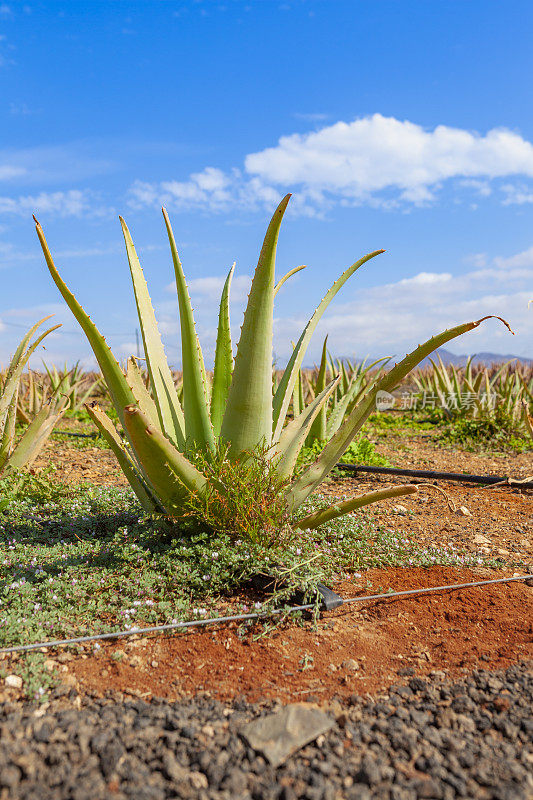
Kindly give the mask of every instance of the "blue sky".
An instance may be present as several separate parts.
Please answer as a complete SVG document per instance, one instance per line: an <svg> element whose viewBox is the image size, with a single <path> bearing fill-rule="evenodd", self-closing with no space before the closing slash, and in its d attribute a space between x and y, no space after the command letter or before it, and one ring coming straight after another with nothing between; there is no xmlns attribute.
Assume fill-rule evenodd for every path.
<svg viewBox="0 0 533 800"><path fill-rule="evenodd" d="M32 212L40 219L62 274L122 359L135 350L136 318L118 217L125 216L140 254L172 364L180 364L178 319L172 269L160 208L168 207L189 282L201 340L208 362L214 350L218 298L225 273L237 261L231 314L237 338L243 305L269 216L283 193L294 192L277 251L279 274L298 264L309 265L280 291L276 308L275 354L282 362L317 303L341 271L365 252L383 247L388 251L358 272L341 292L319 328L308 361L316 358L326 332L334 355L400 355L444 327L493 313L507 318L517 334L513 337L494 320L449 347L456 353L487 351L533 357L533 310L526 303L533 295L533 117L531 94L533 13L530 2L465 1L249 0L70 2L0 2L0 360L4 363L26 326L48 312L64 323L42 354L47 361L90 361L90 350L45 269L33 228Z"/></svg>

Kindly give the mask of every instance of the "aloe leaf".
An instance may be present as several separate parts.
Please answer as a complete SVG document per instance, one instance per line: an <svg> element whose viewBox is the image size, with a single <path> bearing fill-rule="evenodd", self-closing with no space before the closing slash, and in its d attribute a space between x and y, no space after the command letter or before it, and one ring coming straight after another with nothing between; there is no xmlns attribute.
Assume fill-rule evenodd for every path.
<svg viewBox="0 0 533 800"><path fill-rule="evenodd" d="M148 513L155 513L163 510L154 497L152 492L137 469L123 442L111 420L97 404L84 404L87 412L114 454L126 478L144 510Z"/></svg>
<svg viewBox="0 0 533 800"><path fill-rule="evenodd" d="M2 393L0 397L0 434L4 427L8 408L11 402L12 397L17 389L21 375L27 359L24 359L24 352L33 335L43 322L50 319L51 315L49 315L33 325L23 338L18 345L7 369L2 384Z"/></svg>
<svg viewBox="0 0 533 800"><path fill-rule="evenodd" d="M282 377L273 401L274 442L279 438L280 430L283 425L298 372L302 364L309 343L319 321L330 303L352 274L365 263L376 256L384 252L384 250L377 250L363 257L349 267L331 287L322 300L307 324L298 341Z"/></svg>
<svg viewBox="0 0 533 800"><path fill-rule="evenodd" d="M374 503L393 498L410 494L414 494L418 491L418 487L413 484L407 484L369 492L361 496L337 503L327 508L313 513L293 523L293 527L308 530L313 530L323 524L353 511Z"/></svg>
<svg viewBox="0 0 533 800"><path fill-rule="evenodd" d="M315 440L322 441L326 438L326 403L320 409L309 430L307 443L310 447ZM323 392L326 386L327 360L327 343L328 335L324 340L318 374L315 389L316 394Z"/></svg>
<svg viewBox="0 0 533 800"><path fill-rule="evenodd" d="M39 412L29 425L20 439L6 464L6 470L17 470L30 467L42 449L52 432L57 423L62 417L66 410L66 406L56 413L51 413L49 406L44 406Z"/></svg>
<svg viewBox="0 0 533 800"><path fill-rule="evenodd" d="M472 394L474 403L479 416L483 414L483 405L480 398L479 387L475 388L475 384L471 385L469 381L465 377L465 385L468 391ZM479 376L482 380L482 373L479 373ZM482 382L480 380L479 384Z"/></svg>
<svg viewBox="0 0 533 800"><path fill-rule="evenodd" d="M520 377L520 380L522 384L524 392L528 396L530 401L533 403L533 394L525 379L526 378Z"/></svg>
<svg viewBox="0 0 533 800"><path fill-rule="evenodd" d="M293 389L292 405L293 407L293 418L298 417L301 413L302 409L302 405L300 401L300 378L301 372L299 371L298 375L298 379Z"/></svg>
<svg viewBox="0 0 533 800"><path fill-rule="evenodd" d="M168 364L150 297L146 280L135 249L130 232L123 218L119 217L123 232L134 291L150 382L162 429L169 438L182 450L185 444L185 422L183 412L178 399L173 379Z"/></svg>
<svg viewBox="0 0 533 800"><path fill-rule="evenodd" d="M342 382L342 387L341 391L345 394L348 390L350 383L344 362L341 362Z"/></svg>
<svg viewBox="0 0 533 800"><path fill-rule="evenodd" d="M15 437L15 432L17 416L17 411L18 393L19 385L17 384L15 392L13 394L7 413L3 432L0 436L0 472L8 459L13 449L13 444Z"/></svg>
<svg viewBox="0 0 533 800"><path fill-rule="evenodd" d="M229 298L231 283L235 267L235 262L229 272L224 285L220 303L216 344L210 409L211 419L215 435L219 435L230 386L233 367L233 357L230 325Z"/></svg>
<svg viewBox="0 0 533 800"><path fill-rule="evenodd" d="M306 440L309 431L316 417L324 407L340 379L339 377L333 381L303 410L299 416L290 422L283 430L279 442L272 447L271 459L275 464L277 474L282 478L291 477L299 454ZM279 460L275 461L278 456Z"/></svg>
<svg viewBox="0 0 533 800"><path fill-rule="evenodd" d="M299 404L301 410L305 407L304 393L303 380L303 374L301 369L298 376L298 384L297 382L299 397Z"/></svg>
<svg viewBox="0 0 533 800"><path fill-rule="evenodd" d="M52 317L54 315L47 315L39 321L33 325L32 325L19 344L14 354L7 372L6 378L16 369L31 339L41 325ZM58 325L48 331L48 332L60 326Z"/></svg>
<svg viewBox="0 0 533 800"><path fill-rule="evenodd" d="M349 405L353 398L352 398L351 394L346 394L338 401L331 413L327 421L326 430L325 435L320 438L323 439L329 440L337 431L340 427Z"/></svg>
<svg viewBox="0 0 533 800"><path fill-rule="evenodd" d="M124 409L125 427L138 457L143 466L145 473L159 500L169 514L174 515L183 510L183 502L189 494L204 495L207 489L207 479L171 442L151 425L146 415L135 406L129 406Z"/></svg>
<svg viewBox="0 0 533 800"><path fill-rule="evenodd" d="M186 441L188 445L215 450L214 434L209 413L204 362L196 331L192 308L187 286L167 211L162 209L171 250L174 266L180 316L182 348L183 396Z"/></svg>
<svg viewBox="0 0 533 800"><path fill-rule="evenodd" d="M0 432L5 424L5 416L25 365L31 356L46 336L61 326L60 323L50 328L41 334L25 351L20 352L20 344L18 349L17 347L18 358L17 362L12 361L12 368L11 373L5 383L3 388L3 392L0 398ZM33 326L23 340L25 348L38 327L51 316L47 316Z"/></svg>
<svg viewBox="0 0 533 800"><path fill-rule="evenodd" d="M54 264L50 251L40 224L36 220L36 229L50 274L64 299L83 330L92 348L104 377L121 423L124 424L123 408L135 402L133 394L119 365L102 335L62 279Z"/></svg>
<svg viewBox="0 0 533 800"><path fill-rule="evenodd" d="M287 273L275 284L274 291L274 298L287 280L295 274L301 271L306 268L306 265L301 265L292 269Z"/></svg>
<svg viewBox="0 0 533 800"><path fill-rule="evenodd" d="M163 433L157 408L153 398L147 388L140 369L136 361L135 357L131 356L127 361L126 374L126 379L131 389L139 407L150 421L151 424Z"/></svg>
<svg viewBox="0 0 533 800"><path fill-rule="evenodd" d="M328 352L328 367L331 373L333 379L336 375L336 371L334 362L332 356Z"/></svg>
<svg viewBox="0 0 533 800"><path fill-rule="evenodd" d="M533 441L533 417L529 413L528 408L528 404L523 400L522 411L522 416L527 432Z"/></svg>
<svg viewBox="0 0 533 800"><path fill-rule="evenodd" d="M270 445L272 438L272 351L274 284L276 250L281 222L290 198L288 194L281 202L275 212L268 227L251 287L237 351L231 385L221 428L221 438L229 444L229 458L236 458L244 452L254 450L259 446Z"/></svg>
<svg viewBox="0 0 533 800"><path fill-rule="evenodd" d="M406 375L421 361L437 348L480 325L485 320L491 318L499 319L511 330L505 320L491 315L475 321L456 326L433 337L406 356L378 381L372 389L350 414L339 430L326 446L315 463L298 478L287 493L288 504L292 511L298 508L304 501L324 479L341 457L355 436L374 409L377 392L381 390L391 392Z"/></svg>

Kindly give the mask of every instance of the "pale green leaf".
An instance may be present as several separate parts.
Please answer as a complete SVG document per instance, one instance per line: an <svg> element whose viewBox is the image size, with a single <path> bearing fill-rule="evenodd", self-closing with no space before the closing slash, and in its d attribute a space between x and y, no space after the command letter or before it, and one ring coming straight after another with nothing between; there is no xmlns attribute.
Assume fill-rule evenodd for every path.
<svg viewBox="0 0 533 800"><path fill-rule="evenodd" d="M185 420L185 430L187 447L207 448L213 451L215 446L214 434L209 412L204 361L196 332L192 307L186 282L169 218L164 208L163 213L173 259L179 307L181 331L183 384L183 401Z"/></svg>
<svg viewBox="0 0 533 800"><path fill-rule="evenodd" d="M229 444L229 456L236 459L244 452L253 450L260 446L269 446L272 440L272 350L274 283L276 250L281 222L290 198L288 194L278 206L268 227L250 291L236 356L234 369L221 429L221 438Z"/></svg>
<svg viewBox="0 0 533 800"><path fill-rule="evenodd" d="M298 341L282 377L273 401L274 441L278 439L283 426L293 390L300 369L309 343L319 321L330 303L352 274L365 263L385 251L377 250L363 257L349 267L331 287L322 300L307 324Z"/></svg>
<svg viewBox="0 0 533 800"><path fill-rule="evenodd" d="M134 290L140 327L153 396L157 409L161 427L165 434L182 450L185 445L185 420L165 353L145 278L129 230L123 218L119 217L123 232Z"/></svg>
<svg viewBox="0 0 533 800"><path fill-rule="evenodd" d="M230 324L229 297L232 278L235 267L235 262L229 272L224 285L220 303L212 388L210 409L211 419L215 435L219 436L232 377L233 365L233 357Z"/></svg>

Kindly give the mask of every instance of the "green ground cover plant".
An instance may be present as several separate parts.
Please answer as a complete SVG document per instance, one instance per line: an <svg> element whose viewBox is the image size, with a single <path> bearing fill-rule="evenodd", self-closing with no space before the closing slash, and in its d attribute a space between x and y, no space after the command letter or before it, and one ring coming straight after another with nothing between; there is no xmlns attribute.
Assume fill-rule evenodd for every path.
<svg viewBox="0 0 533 800"><path fill-rule="evenodd" d="M200 528L195 524L176 526L141 512L131 489L100 488L92 485L66 486L58 482L52 468L47 476L26 475L23 495L12 501L0 518L0 647L107 632L205 617L283 607L297 588L312 599L311 586L318 580L330 583L373 567L450 565L457 566L498 565L455 549L419 546L416 541L390 529L375 526L364 514L343 516L310 533L301 531L291 542L273 542L269 546ZM286 581L287 587L258 602L234 601L231 593L260 571ZM50 677L42 665L42 654L23 656L32 692L45 698ZM325 499L315 495L307 501L301 514L328 507ZM9 491L9 478L0 480L0 491Z"/></svg>
<svg viewBox="0 0 533 800"><path fill-rule="evenodd" d="M379 412L370 417L363 432L375 439L385 439L391 432L396 436L408 437L419 433L430 437L433 444L448 447L460 447L465 451L492 454L496 452L526 452L532 448L532 436L528 434L527 422L529 418L525 409L521 421L509 416L503 407L498 407L489 416L471 417L456 417L451 419L436 411L429 416L422 411L407 410L396 413ZM360 463L374 463L370 461Z"/></svg>

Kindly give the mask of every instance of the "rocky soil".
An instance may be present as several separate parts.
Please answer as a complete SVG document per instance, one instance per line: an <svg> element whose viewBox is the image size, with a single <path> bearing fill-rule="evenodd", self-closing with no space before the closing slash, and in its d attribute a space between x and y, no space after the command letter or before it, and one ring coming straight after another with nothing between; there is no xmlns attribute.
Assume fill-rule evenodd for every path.
<svg viewBox="0 0 533 800"><path fill-rule="evenodd" d="M42 706L5 701L0 707L0 799L71 800L188 798L202 800L259 800L304 798L308 800L396 800L474 798L484 800L526 800L533 797L533 665L522 662L500 672L478 671L458 682L449 682L439 671L424 680L406 667L408 684L394 686L376 698L356 696L327 702L322 708L334 722L330 730L274 768L262 754L252 749L242 737L243 725L255 718L280 711L279 701L253 705L239 698L226 704L204 695L169 703L163 700L118 702L112 698L80 698L75 690Z"/></svg>

